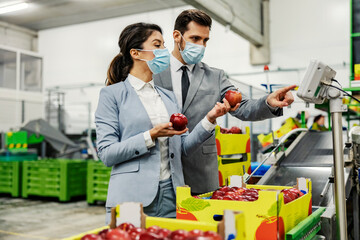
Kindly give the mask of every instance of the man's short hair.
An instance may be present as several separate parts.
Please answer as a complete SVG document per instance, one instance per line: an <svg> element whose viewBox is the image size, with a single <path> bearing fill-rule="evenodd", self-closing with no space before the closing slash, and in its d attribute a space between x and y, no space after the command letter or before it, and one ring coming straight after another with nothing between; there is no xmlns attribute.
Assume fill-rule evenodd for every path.
<svg viewBox="0 0 360 240"><path fill-rule="evenodd" d="M182 35L183 34L188 30L188 24L192 21L193 21L200 25L209 27L209 29L211 29L212 21L211 17L203 11L202 10L194 9L188 9L190 10L185 10L181 13L180 13L175 22L174 30L180 31Z"/></svg>

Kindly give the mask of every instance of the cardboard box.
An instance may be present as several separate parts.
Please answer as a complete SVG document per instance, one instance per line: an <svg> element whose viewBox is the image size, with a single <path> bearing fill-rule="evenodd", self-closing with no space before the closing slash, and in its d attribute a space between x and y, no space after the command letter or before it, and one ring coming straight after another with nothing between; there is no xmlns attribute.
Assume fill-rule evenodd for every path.
<svg viewBox="0 0 360 240"><path fill-rule="evenodd" d="M264 190L259 192L259 196L258 200L251 202L222 200L202 199L198 199L191 196L191 189L188 187L177 187L177 218L201 221L215 222L214 218L222 214L225 209L244 212L245 218L246 239L264 239L268 240L277 239L284 239L284 234L295 226L301 221L311 214L312 206L311 183L310 179L300 178L298 182L297 188L306 191L305 195L291 202L284 204L283 195L280 190L292 187L278 186L250 185L246 185L247 188L254 188ZM198 196L202 198L208 198L212 196L212 192L204 194Z"/></svg>
<svg viewBox="0 0 360 240"><path fill-rule="evenodd" d="M109 228L109 226L104 226L102 227L88 231L88 232L81 233L77 235L62 239L63 240L81 240L82 237L87 234L96 234L101 231L105 229Z"/></svg>
<svg viewBox="0 0 360 240"><path fill-rule="evenodd" d="M144 214L141 203L128 202L119 205L115 208L112 208L111 217L111 222L108 226L89 231L89 232L82 233L75 236L64 239L62 240L80 240L82 236L93 233L97 233L102 230L109 227L113 229L120 225L121 223L128 222L132 223L136 227L147 228L156 225L162 228L168 229L172 231L180 229L186 230L188 231L196 229L204 231L211 231L218 232L224 240L228 238L238 240L246 240L245 231L245 223L244 214L241 212L228 210L224 211L224 219L220 222L200 222L167 218L154 217L150 217Z"/></svg>
<svg viewBox="0 0 360 240"><path fill-rule="evenodd" d="M216 126L215 129L215 135L217 150L218 155L220 156L225 155L229 155L246 153L250 153L250 131L249 127L246 127L246 133L244 134L224 134L220 132L220 126Z"/></svg>
<svg viewBox="0 0 360 240"><path fill-rule="evenodd" d="M251 174L251 165L250 142L250 131L249 127L246 127L246 134L222 134L220 131L220 127L216 125L215 130L215 135L218 157L219 184L221 186L228 184L226 181L229 176L234 175L243 175L246 173Z"/></svg>

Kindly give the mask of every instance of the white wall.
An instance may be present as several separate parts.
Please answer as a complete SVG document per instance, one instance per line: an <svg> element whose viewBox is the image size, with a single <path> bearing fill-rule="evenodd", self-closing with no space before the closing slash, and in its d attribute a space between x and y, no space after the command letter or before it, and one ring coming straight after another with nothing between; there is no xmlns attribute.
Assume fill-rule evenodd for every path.
<svg viewBox="0 0 360 240"><path fill-rule="evenodd" d="M348 86L349 67L338 66L344 62L349 63L349 19L349 2L336 0L304 0L300 1L278 0L271 0L270 5L270 34L271 58L270 71L279 68L305 68L310 59L316 58L333 67L338 73L337 78L344 87ZM93 83L104 84L107 68L113 57L118 53L117 40L122 29L129 24L140 21L156 23L162 27L166 44L170 50L173 46L171 37L174 20L180 12L188 7L170 9L75 25L47 30L39 31L39 51L44 57L44 80L45 88L57 85L70 84ZM226 31L224 26L214 22L205 56L203 61L211 66L223 69L230 74L238 73L261 72L264 66L251 66L249 60L249 43L236 34ZM99 86L80 90L67 91L66 102L91 102L94 111L98 101ZM298 72L282 72L269 74L270 83L289 84L298 84L304 71ZM304 109L304 104L298 102L290 109L285 109L285 116L274 121L272 126L276 129L285 118L296 115L297 111ZM235 77L240 80L256 86L266 82L266 76L262 74ZM311 114L317 114L311 107Z"/></svg>
<svg viewBox="0 0 360 240"><path fill-rule="evenodd" d="M37 32L29 29L10 24L0 21L0 44L6 46L32 51L36 51L38 50L37 41L38 39Z"/></svg>

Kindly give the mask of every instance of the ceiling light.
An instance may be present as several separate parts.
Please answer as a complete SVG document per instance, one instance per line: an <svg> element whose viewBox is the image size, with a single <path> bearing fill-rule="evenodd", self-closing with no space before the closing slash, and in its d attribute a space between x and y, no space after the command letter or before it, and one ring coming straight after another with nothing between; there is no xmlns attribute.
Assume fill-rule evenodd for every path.
<svg viewBox="0 0 360 240"><path fill-rule="evenodd" d="M4 5L0 6L0 14L3 14L16 11L21 10L27 8L29 4L25 2L17 2L19 3Z"/></svg>

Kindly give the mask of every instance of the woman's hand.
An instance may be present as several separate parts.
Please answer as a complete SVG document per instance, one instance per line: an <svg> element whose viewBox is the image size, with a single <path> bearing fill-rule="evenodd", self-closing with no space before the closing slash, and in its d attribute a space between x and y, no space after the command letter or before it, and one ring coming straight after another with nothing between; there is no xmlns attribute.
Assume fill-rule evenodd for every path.
<svg viewBox="0 0 360 240"><path fill-rule="evenodd" d="M217 102L213 108L213 109L209 111L207 115L207 119L212 123L214 124L216 122L216 118L217 118L224 115L231 110L231 111L235 111L240 105L239 103L234 107L232 109L228 101L224 98L223 101L223 103Z"/></svg>
<svg viewBox="0 0 360 240"><path fill-rule="evenodd" d="M160 137L171 137L175 135L180 135L188 131L188 128L183 129L185 130L179 131L175 130L172 126L172 123L170 122L168 123L162 123L155 126L150 130L150 134L153 141L157 138Z"/></svg>

